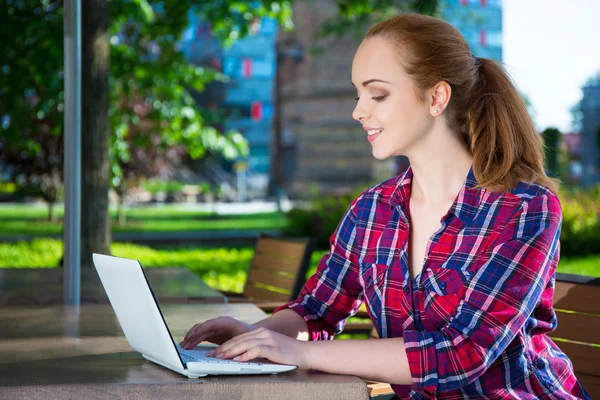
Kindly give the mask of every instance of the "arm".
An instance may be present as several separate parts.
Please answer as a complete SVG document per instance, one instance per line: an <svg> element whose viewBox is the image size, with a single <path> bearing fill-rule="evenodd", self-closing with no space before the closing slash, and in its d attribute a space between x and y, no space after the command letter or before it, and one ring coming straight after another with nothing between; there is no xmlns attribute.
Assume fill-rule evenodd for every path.
<svg viewBox="0 0 600 400"><path fill-rule="evenodd" d="M279 312L252 325L256 328L260 328L262 327L277 332L296 339L305 341L309 339L308 327L304 319L296 312L290 309L284 309Z"/></svg>
<svg viewBox="0 0 600 400"><path fill-rule="evenodd" d="M401 385L409 385L413 382L410 371L403 338L392 338L390 339L364 340L349 340L317 341L307 343L307 358L309 362L309 368L335 374L354 375L366 380L372 380L382 382L388 382Z"/></svg>
<svg viewBox="0 0 600 400"><path fill-rule="evenodd" d="M323 340L332 339L334 335L342 331L346 319L356 313L362 302L362 288L358 279L359 272L356 215L355 211L362 196L354 201L340 222L330 239L330 251L321 260L314 275L308 280L297 299L276 309L271 318L276 318L278 314L286 310L293 310L304 322L306 326L309 340Z"/></svg>
<svg viewBox="0 0 600 400"><path fill-rule="evenodd" d="M482 375L506 348L522 328L541 298L542 292L552 278L558 259L561 213L559 200L554 195L540 195L523 204L500 235L487 260L477 271L468 285L456 313L442 330L433 332L405 330L403 336L409 366L416 390L432 390L447 391L469 384Z"/></svg>

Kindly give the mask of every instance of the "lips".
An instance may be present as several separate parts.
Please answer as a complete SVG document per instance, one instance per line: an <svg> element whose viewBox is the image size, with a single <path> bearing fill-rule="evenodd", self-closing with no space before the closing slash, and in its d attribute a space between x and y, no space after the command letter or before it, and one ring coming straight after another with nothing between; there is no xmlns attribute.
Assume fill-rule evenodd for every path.
<svg viewBox="0 0 600 400"><path fill-rule="evenodd" d="M366 132L368 132L368 136L367 138L370 143L373 143L379 136L383 130L384 129L380 129L378 130L370 130Z"/></svg>

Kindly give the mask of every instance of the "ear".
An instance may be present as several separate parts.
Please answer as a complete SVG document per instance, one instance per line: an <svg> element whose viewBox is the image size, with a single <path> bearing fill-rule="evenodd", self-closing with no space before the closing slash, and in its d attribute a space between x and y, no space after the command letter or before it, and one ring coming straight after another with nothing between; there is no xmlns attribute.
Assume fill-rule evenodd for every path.
<svg viewBox="0 0 600 400"><path fill-rule="evenodd" d="M436 116L441 115L447 107L450 100L452 91L450 86L446 81L441 81L429 90L429 94L430 114Z"/></svg>

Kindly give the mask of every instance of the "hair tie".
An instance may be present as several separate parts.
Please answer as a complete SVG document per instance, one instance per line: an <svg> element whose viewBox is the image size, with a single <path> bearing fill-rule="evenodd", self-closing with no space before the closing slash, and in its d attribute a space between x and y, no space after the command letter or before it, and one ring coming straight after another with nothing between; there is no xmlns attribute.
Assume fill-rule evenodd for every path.
<svg viewBox="0 0 600 400"><path fill-rule="evenodd" d="M471 55L475 63L475 66L479 67L481 64L479 58L475 56L472 53Z"/></svg>

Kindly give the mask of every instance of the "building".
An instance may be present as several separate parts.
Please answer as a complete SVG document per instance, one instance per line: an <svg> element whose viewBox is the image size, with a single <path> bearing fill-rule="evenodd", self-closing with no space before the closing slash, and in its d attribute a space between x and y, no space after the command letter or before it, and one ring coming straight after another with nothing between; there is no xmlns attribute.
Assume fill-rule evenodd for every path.
<svg viewBox="0 0 600 400"><path fill-rule="evenodd" d="M562 172L561 180L565 183L571 185L579 185L580 183L582 173L581 158L581 135L577 133L565 133L561 135L560 152L562 158L561 162L566 164L566 170Z"/></svg>
<svg viewBox="0 0 600 400"><path fill-rule="evenodd" d="M318 9L308 2L296 2L294 8L294 22L297 28L290 34L280 36L287 39L291 34L306 50L306 57L301 64L282 64L283 88L283 124L296 143L296 168L293 180L287 179L287 189L295 196L303 196L313 192L330 192L370 185L388 178L396 174L407 165L405 159L378 161L372 155L369 144L360 125L350 117L355 105L355 89L350 85L352 60L360 40L353 38L329 38L321 43L325 51L316 56L309 50L315 45L314 34L322 22L337 12L337 5L332 0L320 0ZM440 6L442 17L460 30L471 47L474 55L502 61L502 9L500 0L442 0Z"/></svg>
<svg viewBox="0 0 600 400"><path fill-rule="evenodd" d="M440 9L443 19L450 23L458 29L465 38L475 56L493 59L502 62L502 7L501 0L440 0Z"/></svg>
<svg viewBox="0 0 600 400"><path fill-rule="evenodd" d="M267 186L270 168L272 126L273 124L273 97L276 65L275 40L277 33L277 21L267 18L257 22L251 27L252 33L236 42L229 48L223 48L212 34L209 24L190 13L190 24L184 35L182 43L182 50L189 62L199 65L212 67L222 72L229 77L227 82L212 82L196 99L202 106L223 111L227 117L224 124L217 127L224 131L236 130L242 133L249 145L249 157L245 160L237 160L234 164L210 165L211 169L220 169L221 177L227 174L238 175L231 180L238 181L238 190L243 186L243 193L249 192L264 196Z"/></svg>
<svg viewBox="0 0 600 400"><path fill-rule="evenodd" d="M580 182L582 186L588 186L596 184L600 181L600 79L593 79L587 85L583 87L583 97L579 105L582 117L581 134L581 158L582 174Z"/></svg>
<svg viewBox="0 0 600 400"><path fill-rule="evenodd" d="M255 33L238 41L229 49L220 49L206 24L190 14L190 27L185 34L182 48L188 60L197 64L223 68L223 72L231 77L230 83L221 88L217 85L202 93L198 100L203 105L223 107L228 110L228 118L223 128L240 130L250 143L250 152L246 174L249 189L264 195L272 173L273 149L285 152L280 168L284 170L282 185L285 191L296 198L311 194L353 189L359 186L366 186L391 177L407 166L406 159L376 160L372 155L369 144L360 125L350 117L355 105L355 90L350 83L352 59L361 39L347 37L337 38L330 37L317 43L314 38L316 31L323 22L338 12L336 3L332 0L319 0L317 8L313 2L295 2L294 9L295 30L290 33L278 33L275 21L266 19L261 22ZM443 18L456 26L463 34L476 55L502 61L502 10L500 0L441 0L440 8ZM274 96L279 98L279 123L274 124L275 107ZM319 55L312 51L317 44L324 49ZM299 50L303 56L282 56ZM278 72L279 67L279 92L274 86ZM273 142L279 132L279 144ZM284 48L277 48L275 39Z"/></svg>

